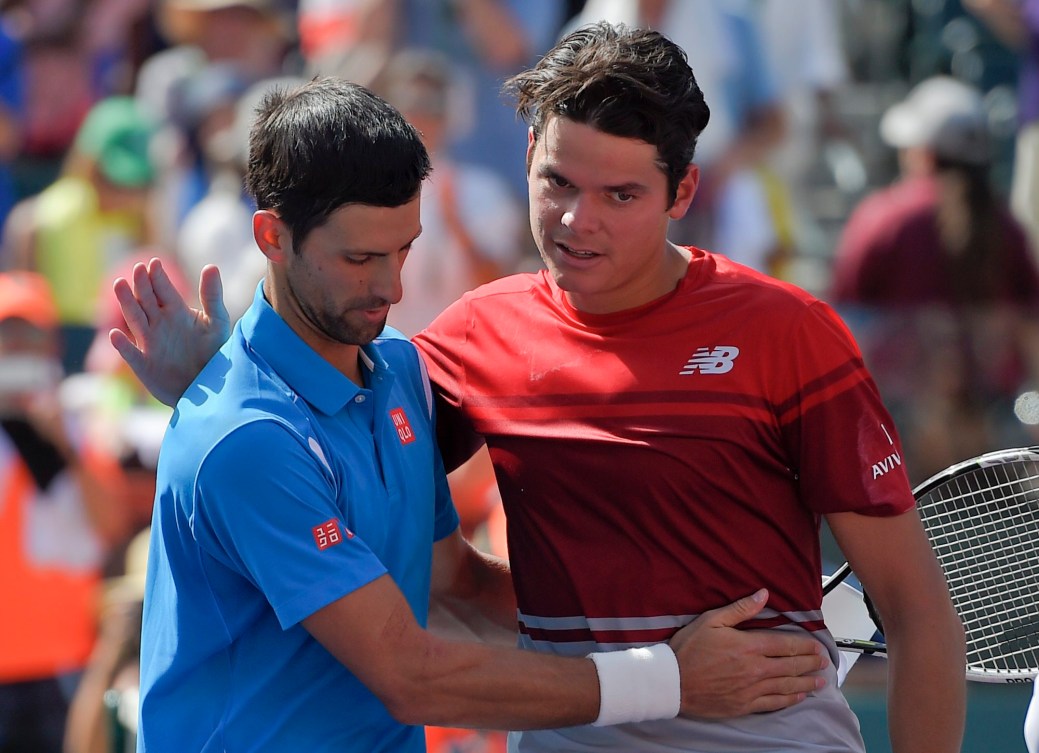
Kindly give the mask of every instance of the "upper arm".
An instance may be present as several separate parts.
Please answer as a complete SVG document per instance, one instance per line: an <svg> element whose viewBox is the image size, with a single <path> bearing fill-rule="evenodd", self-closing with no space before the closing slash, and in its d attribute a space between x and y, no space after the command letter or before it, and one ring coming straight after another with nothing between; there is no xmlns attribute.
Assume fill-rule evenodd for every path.
<svg viewBox="0 0 1039 753"><path fill-rule="evenodd" d="M836 540L856 575L880 611L886 630L899 626L904 615L914 613L937 615L949 604L948 592L944 577L934 555L915 507L899 515L891 516L872 516L849 512L827 514L826 518Z"/></svg>
<svg viewBox="0 0 1039 753"><path fill-rule="evenodd" d="M213 559L253 583L271 605L283 627L294 624L307 615L386 573L386 568L358 532L349 506L338 496L335 479L301 437L275 420L260 420L247 423L225 436L207 455L200 467L190 518L193 534L204 551Z"/></svg>
<svg viewBox="0 0 1039 753"><path fill-rule="evenodd" d="M438 444L446 471L450 473L474 455L484 443L483 438L476 433L463 408L466 379L465 364L466 325L469 318L468 307L464 298L450 306L427 328L412 339L425 363L435 397L436 430Z"/></svg>

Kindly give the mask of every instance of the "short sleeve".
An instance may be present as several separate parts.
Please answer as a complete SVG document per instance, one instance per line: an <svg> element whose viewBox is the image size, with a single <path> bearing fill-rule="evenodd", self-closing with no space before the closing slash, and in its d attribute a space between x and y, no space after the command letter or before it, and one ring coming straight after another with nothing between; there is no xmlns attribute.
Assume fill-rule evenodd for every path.
<svg viewBox="0 0 1039 753"><path fill-rule="evenodd" d="M439 315L433 323L413 339L425 363L434 392L436 408L436 432L443 461L448 472L452 471L472 456L484 442L476 433L464 412L465 388L465 360L464 355L469 313L468 296L464 296Z"/></svg>
<svg viewBox="0 0 1039 753"><path fill-rule="evenodd" d="M242 425L221 440L206 457L197 476L191 526L201 548L248 580L266 596L282 627L288 627L386 573L387 569L357 535L347 529L338 499L335 482L329 469L298 435L275 420L259 420Z"/></svg>
<svg viewBox="0 0 1039 753"><path fill-rule="evenodd" d="M885 516L898 515L913 507L914 501L903 461L904 454L892 420L865 365L849 330L829 306L817 300L807 308L789 345L790 355L784 362L793 366L787 385L788 396L781 403L781 429L791 457L796 459L798 477L805 503L816 513L847 512Z"/></svg>

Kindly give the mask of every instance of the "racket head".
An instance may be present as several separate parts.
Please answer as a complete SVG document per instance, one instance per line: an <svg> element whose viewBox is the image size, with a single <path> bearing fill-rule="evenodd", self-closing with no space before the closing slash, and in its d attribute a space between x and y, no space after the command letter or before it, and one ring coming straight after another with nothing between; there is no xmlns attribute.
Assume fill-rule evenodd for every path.
<svg viewBox="0 0 1039 753"><path fill-rule="evenodd" d="M971 680L1002 683L1031 682L1039 673L1039 446L992 452L958 463L924 481L914 491L919 514L947 583L956 612L963 623L967 647L967 676Z"/></svg>

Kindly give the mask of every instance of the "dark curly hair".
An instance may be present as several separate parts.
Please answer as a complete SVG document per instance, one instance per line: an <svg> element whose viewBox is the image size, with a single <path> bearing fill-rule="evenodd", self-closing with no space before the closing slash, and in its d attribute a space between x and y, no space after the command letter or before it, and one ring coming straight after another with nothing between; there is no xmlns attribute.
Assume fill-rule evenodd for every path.
<svg viewBox="0 0 1039 753"><path fill-rule="evenodd" d="M674 201L679 183L693 158L697 139L709 120L710 112L682 48L658 32L600 22L576 30L566 36L531 69L514 76L505 83L505 91L516 97L518 113L532 125L535 139L540 138L547 116L555 115L588 125L611 135L641 140L657 147L661 167L668 179L670 201Z"/></svg>

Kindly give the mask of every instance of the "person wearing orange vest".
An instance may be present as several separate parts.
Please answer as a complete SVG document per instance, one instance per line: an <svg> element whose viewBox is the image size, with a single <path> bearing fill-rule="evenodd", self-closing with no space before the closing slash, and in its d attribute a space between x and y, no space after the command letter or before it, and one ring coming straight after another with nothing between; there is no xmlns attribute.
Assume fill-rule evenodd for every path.
<svg viewBox="0 0 1039 753"><path fill-rule="evenodd" d="M0 624L0 749L7 753L60 753L68 705L76 675L85 665L95 641L99 577L107 546L125 534L122 516L108 494L97 461L75 445L66 429L58 397L61 377L57 308L45 279L33 272L0 273L0 574L0 601L6 610Z"/></svg>

